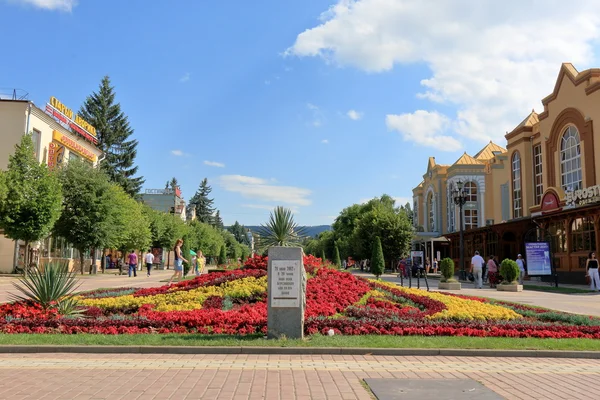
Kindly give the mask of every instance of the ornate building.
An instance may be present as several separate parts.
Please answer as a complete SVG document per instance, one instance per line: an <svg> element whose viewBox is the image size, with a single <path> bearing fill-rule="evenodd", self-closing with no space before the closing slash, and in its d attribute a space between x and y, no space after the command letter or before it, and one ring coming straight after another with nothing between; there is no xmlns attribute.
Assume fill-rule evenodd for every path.
<svg viewBox="0 0 600 400"><path fill-rule="evenodd" d="M413 191L415 214L414 222L418 232L415 243L425 243L430 257L451 256L458 263L459 215L458 207L453 204L452 192L459 180L463 183L468 198L463 210L465 237L465 264L477 249L484 255L496 255L501 259L509 257L514 259L518 253L525 253L525 242L531 234L550 238L553 262L562 281L582 281L588 252L600 249L600 187L595 180L600 174L600 165L595 164L595 153L600 150L600 140L594 141L594 120L600 120L600 68L579 72L570 64L562 64L553 93L542 100L544 111L538 114L534 110L511 132L506 134L506 149L491 142L473 157L465 153L452 165L438 165L431 156L423 180Z"/></svg>

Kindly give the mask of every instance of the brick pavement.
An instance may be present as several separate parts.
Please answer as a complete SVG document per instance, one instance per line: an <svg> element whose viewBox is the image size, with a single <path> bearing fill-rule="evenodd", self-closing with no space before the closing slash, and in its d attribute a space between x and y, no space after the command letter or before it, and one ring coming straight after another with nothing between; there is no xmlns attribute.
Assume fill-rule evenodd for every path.
<svg viewBox="0 0 600 400"><path fill-rule="evenodd" d="M449 357L414 357L295 355L152 355L134 354L120 355L82 354L2 354L0 358L0 399L190 399L312 399L351 399L370 400L371 396L360 383L363 378L474 379L507 399L600 399L600 360L572 359Z"/></svg>

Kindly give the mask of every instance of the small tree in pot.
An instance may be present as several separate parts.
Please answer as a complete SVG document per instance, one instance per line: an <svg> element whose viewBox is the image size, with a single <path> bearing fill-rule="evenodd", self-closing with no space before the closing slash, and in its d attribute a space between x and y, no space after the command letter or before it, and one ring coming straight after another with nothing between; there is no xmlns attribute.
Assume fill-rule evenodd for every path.
<svg viewBox="0 0 600 400"><path fill-rule="evenodd" d="M455 266L453 260L447 257L442 260L441 259L440 268L442 276L439 283L438 288L444 290L461 290L461 283L457 281L454 277L454 270Z"/></svg>
<svg viewBox="0 0 600 400"><path fill-rule="evenodd" d="M522 285L518 285L517 279L519 275L519 268L517 264L514 260L508 259L504 259L500 266L500 273L503 279L502 284L497 286L497 290L502 291L522 291Z"/></svg>

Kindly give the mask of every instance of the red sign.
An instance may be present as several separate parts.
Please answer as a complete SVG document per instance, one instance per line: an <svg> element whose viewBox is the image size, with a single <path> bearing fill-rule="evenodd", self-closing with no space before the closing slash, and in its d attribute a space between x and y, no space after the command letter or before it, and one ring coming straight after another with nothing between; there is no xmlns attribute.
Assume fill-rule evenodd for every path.
<svg viewBox="0 0 600 400"><path fill-rule="evenodd" d="M541 204L541 208L542 212L555 211L559 210L559 205L560 203L558 197L554 192L550 191L549 191L542 197Z"/></svg>
<svg viewBox="0 0 600 400"><path fill-rule="evenodd" d="M58 110L49 104L46 104L45 112L49 115L53 117L57 122L70 131L78 134L84 138L95 144L99 143L98 142L97 138L92 135Z"/></svg>

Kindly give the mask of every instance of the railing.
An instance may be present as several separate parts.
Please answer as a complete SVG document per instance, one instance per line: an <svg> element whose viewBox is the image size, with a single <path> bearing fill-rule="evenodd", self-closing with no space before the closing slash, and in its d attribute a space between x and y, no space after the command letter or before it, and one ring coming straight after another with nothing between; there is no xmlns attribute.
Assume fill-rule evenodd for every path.
<svg viewBox="0 0 600 400"><path fill-rule="evenodd" d="M28 100L29 94L27 91L21 89L1 88L0 89L0 99L5 100Z"/></svg>

